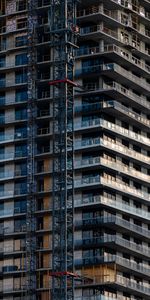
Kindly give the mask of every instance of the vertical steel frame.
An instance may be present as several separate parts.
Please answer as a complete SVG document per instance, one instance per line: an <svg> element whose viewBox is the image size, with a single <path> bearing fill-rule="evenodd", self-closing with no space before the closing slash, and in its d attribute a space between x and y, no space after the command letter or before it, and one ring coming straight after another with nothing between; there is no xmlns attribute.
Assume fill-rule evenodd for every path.
<svg viewBox="0 0 150 300"><path fill-rule="evenodd" d="M36 17L37 0L28 0L28 71L27 75L28 81L28 101L27 110L28 114L27 135L27 181L27 203L26 226L26 262L26 294L27 300L36 300L36 234L35 236L36 228L36 220L35 216L36 204L35 193L36 189L35 184L35 175L34 177L35 168L34 163L35 165L35 130L36 108L36 46L36 35L37 15Z"/></svg>
<svg viewBox="0 0 150 300"><path fill-rule="evenodd" d="M73 257L74 249L73 235L74 235L73 225L74 203L74 192L73 169L73 138L74 134L73 117L73 87L74 51L76 40L75 28L76 14L76 0L51 0L51 5L49 17L50 25L50 39L52 63L50 71L52 80L51 90L53 101L53 190L52 195L53 203L52 220L53 218L52 231L52 243L53 247L52 252L52 270L53 274L52 279L52 300L74 300L74 283L73 276L68 275L69 273L74 271L74 261ZM60 275L56 275L58 271Z"/></svg>

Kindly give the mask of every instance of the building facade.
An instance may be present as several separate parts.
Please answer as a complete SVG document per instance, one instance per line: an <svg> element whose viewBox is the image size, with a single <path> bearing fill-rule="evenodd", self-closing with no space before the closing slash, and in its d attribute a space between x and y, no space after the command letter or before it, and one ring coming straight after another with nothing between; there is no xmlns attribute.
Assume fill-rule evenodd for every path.
<svg viewBox="0 0 150 300"><path fill-rule="evenodd" d="M75 168L76 176L75 189L76 229L75 248L75 266L86 279L76 291L77 299L102 300L110 300L114 299L125 300L145 300L150 297L149 246L150 212L149 208L150 190L149 181L150 175L149 168L150 124L149 103L150 79L150 2L134 0L125 1L121 0L89 1L82 0L80 4L77 16L80 29L79 48L76 55L76 69L75 73L76 79L83 88L75 99Z"/></svg>
<svg viewBox="0 0 150 300"><path fill-rule="evenodd" d="M82 277L75 281L75 300L148 300L150 296L150 211L149 207L150 193L150 75L150 1L146 0L83 0L78 3L77 20L80 31L75 61L75 81L83 88L75 90L74 128L75 132L74 155L75 183L75 234L75 249L74 254L75 270ZM28 143L29 113L28 109L29 87L29 35L28 26L29 22L28 3L22 0L1 0L0 5L0 299L9 300L20 300L26 298L27 283L26 276L27 265L26 242L28 219L27 211L29 167L28 162ZM48 83L51 79L50 67L51 63L51 56L49 26L49 16L50 0L38 0L36 9L37 15L36 21L38 25L33 39L35 53L34 62L36 64L34 78L36 93L36 99L34 133L34 173L36 206L34 216L35 234L36 278L35 287L37 300L50 300L50 273L52 266L52 196L50 192L52 188L52 121L53 113L51 101L51 88Z"/></svg>

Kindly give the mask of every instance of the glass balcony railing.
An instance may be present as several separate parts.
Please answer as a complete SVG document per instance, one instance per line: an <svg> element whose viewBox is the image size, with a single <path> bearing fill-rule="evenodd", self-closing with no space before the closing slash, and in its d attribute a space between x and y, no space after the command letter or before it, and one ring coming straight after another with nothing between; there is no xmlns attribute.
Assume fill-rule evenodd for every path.
<svg viewBox="0 0 150 300"><path fill-rule="evenodd" d="M88 286L98 285L105 284L113 284L118 285L125 288L129 291L132 290L140 293L140 295L142 295L144 294L148 296L150 295L150 289L147 285L147 284L143 282L139 282L139 284L136 280L132 279L129 279L123 276L119 275L105 274L107 275L88 276L83 273L85 280L84 284ZM83 285L83 283L76 283L77 286ZM88 281L87 283L86 277L88 277Z"/></svg>
<svg viewBox="0 0 150 300"><path fill-rule="evenodd" d="M82 247L86 246L89 247L94 246L94 245L98 247L100 244L109 243L115 243L117 246L118 247L120 246L128 249L134 252L137 252L149 257L150 257L150 250L148 247L136 244L136 243L129 241L119 237L116 235L106 235L103 237L94 237L78 240L75 241L75 246L78 247Z"/></svg>
<svg viewBox="0 0 150 300"><path fill-rule="evenodd" d="M108 206L112 208L126 212L126 213L135 215L148 220L150 219L150 214L149 212L145 210L140 208L136 208L135 206L126 204L120 201L106 197L98 195L96 196L92 196L82 199L75 200L75 207L77 207L83 205L98 203ZM145 196L145 193L142 194L141 192L138 196L138 191L136 195L136 189L132 189L131 187L132 193L135 191L135 196L137 197L141 197L141 195L147 197L147 200L150 200L150 196L147 192ZM97 183L100 182L100 179L96 181L95 177L93 181L91 180L89 180L89 182L84 183L85 185L91 183ZM126 188L128 191L128 189L129 188L122 184L122 188L125 193ZM116 182L116 189L120 184ZM101 182L104 184L105 184L105 182L102 178ZM111 182L111 187L113 187L113 181L109 181ZM76 183L82 183L80 182L82 181L78 182Z"/></svg>
<svg viewBox="0 0 150 300"><path fill-rule="evenodd" d="M102 35L103 35L104 38L108 36L110 37L110 40L113 44L114 40L114 39L118 41L123 44L126 44L134 48L141 53L142 53L149 56L149 52L148 51L143 49L142 45L139 41L138 44L136 38L135 41L131 35L129 39L124 38L124 40L121 36L121 35L118 30L112 30L112 29L107 27L102 24L100 25L95 25L83 27L80 30L80 35L86 37L86 35L88 36L92 34L97 35L97 34ZM148 41L149 36L149 32L147 31L141 30L140 33L140 35L144 36ZM130 27L134 29L135 30L132 26L132 23ZM106 39L106 43L108 40L109 39ZM137 29L136 31L138 32ZM123 25L125 25L124 23ZM120 20L119 21L120 23Z"/></svg>
<svg viewBox="0 0 150 300"><path fill-rule="evenodd" d="M129 269L133 269L131 270L139 273L142 273L148 276L150 275L150 271L149 267L143 264L137 264L135 261L127 259L124 258L116 255L112 255L108 253L105 253L104 256L92 256L92 255L89 257L79 259L75 259L75 265L83 265L107 263L115 263Z"/></svg>
<svg viewBox="0 0 150 300"><path fill-rule="evenodd" d="M150 235L150 231L146 229L141 226L139 226L133 223L127 221L119 217L112 215L111 216L105 217L101 217L93 218L78 220L75 221L75 227L79 227L96 226L103 224L110 224L111 227L111 224L118 225L116 226L122 227L129 231L132 231L138 234L146 237L149 239ZM129 212L130 214L130 209Z"/></svg>
<svg viewBox="0 0 150 300"><path fill-rule="evenodd" d="M114 78L116 75L115 73L119 74L121 77L125 77L127 79L131 81L136 85L141 88L142 88L146 91L150 91L150 84L145 80L142 78L140 78L137 76L128 71L124 68L123 68L119 65L115 63L111 63L109 64L105 64L95 65L91 66L83 67L80 69L76 69L75 74L77 77L85 74L94 73L99 73L103 71L114 71Z"/></svg>
<svg viewBox="0 0 150 300"><path fill-rule="evenodd" d="M8 141L12 141L22 139L27 138L27 133L25 132L20 132L10 135L5 134L7 135L1 135L0 138L0 143L3 142Z"/></svg>
<svg viewBox="0 0 150 300"><path fill-rule="evenodd" d="M75 130L77 130L85 128L96 127L100 127L100 126L107 129L126 137L133 140L138 141L138 142L148 146L150 146L150 139L146 137L145 136L132 131L124 128L114 123L112 123L108 121L101 118L97 118L95 119L91 119L84 121L81 122L83 123L79 123L75 125ZM85 145L87 145L91 143L93 139L88 139L85 141ZM76 148L77 144L79 145L79 143L74 143ZM80 142L81 146L82 146L84 142ZM96 141L97 140L98 142L98 138L94 140ZM100 144L100 139L99 142ZM87 144L86 143L87 140Z"/></svg>
<svg viewBox="0 0 150 300"><path fill-rule="evenodd" d="M100 34L100 32L108 35L112 37L113 38L118 39L118 32L115 30L109 29L111 28L104 27L101 25L92 25L94 26L89 26L80 28L80 35L83 36L99 32Z"/></svg>
<svg viewBox="0 0 150 300"><path fill-rule="evenodd" d="M116 53L121 57L129 62L135 66L136 65L141 71L141 69L145 71L146 72L150 73L150 66L144 63L144 62L133 55L132 54L132 53L120 47L113 44L111 45L105 45L103 49L99 47L87 47L81 48L76 51L76 56L82 56L98 54L107 53L112 53L112 52Z"/></svg>
<svg viewBox="0 0 150 300"><path fill-rule="evenodd" d="M114 296L116 295L114 293L112 297L110 296L99 295L95 295L91 296L92 295L86 296L76 297L76 300L135 300L135 298L130 297L126 297L118 295Z"/></svg>
<svg viewBox="0 0 150 300"><path fill-rule="evenodd" d="M131 91L120 84L116 82L113 82L112 80L112 82L104 84L104 89L112 89L112 88L122 94L136 102L141 105L146 107L146 108L150 109L150 104L146 99L142 99L144 98L137 95Z"/></svg>
<svg viewBox="0 0 150 300"><path fill-rule="evenodd" d="M81 141L75 141L75 149L77 149L93 146L100 145L102 143L102 139L98 137L99 138L93 138L85 139Z"/></svg>
<svg viewBox="0 0 150 300"><path fill-rule="evenodd" d="M150 196L149 193L145 192L140 189L135 188L134 186L126 185L126 184L119 181L115 181L107 179L103 177L102 179L101 177L101 184L103 184L115 189L124 193L126 193L132 196L140 198L146 201L149 201L150 200ZM146 216L146 211L145 213L145 218Z"/></svg>
<svg viewBox="0 0 150 300"><path fill-rule="evenodd" d="M150 121L144 117L130 109L130 108L125 107L125 106L118 102L113 100L110 100L103 103L103 105L104 109L106 107L111 107L118 110L132 118L136 120L135 121L139 122L149 127L150 125Z"/></svg>
<svg viewBox="0 0 150 300"><path fill-rule="evenodd" d="M80 168L86 166L84 167L94 166L98 164L99 165L114 169L115 170L119 171L118 172L127 174L128 176L132 176L138 178L143 181L150 182L150 176L141 172L137 171L132 167L126 166L128 165L123 164L116 160L117 161L112 161L108 159L106 159L102 157L89 157L91 158L86 158L79 160L75 160L75 168Z"/></svg>
<svg viewBox="0 0 150 300"><path fill-rule="evenodd" d="M147 164L150 164L150 158L147 156L141 153L139 153L132 149L130 149L127 147L126 147L120 143L114 143L112 140L111 142L104 138L102 142L101 140L101 144L102 144L106 147L115 151L121 153L138 160Z"/></svg>

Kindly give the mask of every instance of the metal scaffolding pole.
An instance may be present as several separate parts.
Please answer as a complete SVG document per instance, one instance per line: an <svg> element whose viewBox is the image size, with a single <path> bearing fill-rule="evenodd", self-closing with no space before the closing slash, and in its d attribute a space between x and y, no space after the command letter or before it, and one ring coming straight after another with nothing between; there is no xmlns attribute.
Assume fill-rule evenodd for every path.
<svg viewBox="0 0 150 300"><path fill-rule="evenodd" d="M34 168L35 160L35 130L36 108L36 55L36 47L35 49L36 41L36 36L37 14L36 16L37 0L28 0L28 74L27 72L28 80L28 104L27 108L28 110L27 147L28 152L27 161L27 203L26 226L27 226L26 231L27 231L26 236L26 294L27 300L36 300L36 237L35 235L36 227L35 208L36 210L35 187L35 166Z"/></svg>
<svg viewBox="0 0 150 300"><path fill-rule="evenodd" d="M53 101L53 192L52 196L53 200L53 207L52 242L53 246L52 253L52 300L70 300L74 299L74 279L70 274L74 272L74 261L73 257L74 249L73 234L74 194L73 169L73 138L74 134L73 117L73 109L74 105L73 100L73 93L74 85L73 80L74 58L74 52L76 41L76 27L75 23L76 17L76 0L51 0L51 6L49 19L50 23L50 40L52 60L51 71L52 80L50 83Z"/></svg>

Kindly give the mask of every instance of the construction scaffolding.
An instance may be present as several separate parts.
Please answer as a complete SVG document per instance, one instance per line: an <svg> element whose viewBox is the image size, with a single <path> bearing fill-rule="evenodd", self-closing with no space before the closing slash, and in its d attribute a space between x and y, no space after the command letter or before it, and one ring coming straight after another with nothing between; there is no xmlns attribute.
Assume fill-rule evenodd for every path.
<svg viewBox="0 0 150 300"><path fill-rule="evenodd" d="M53 205L52 244L52 300L70 300L74 299L74 276L69 275L74 272L74 260L73 256L74 248L73 233L74 197L73 166L73 138L74 134L73 117L73 90L75 85L73 81L74 57L74 50L76 46L76 36L77 30L75 22L76 10L76 0L52 0L51 5L49 18L50 22L50 31L51 59L52 63L50 69L52 80L50 83L50 87L52 92L53 110L53 191L52 195L53 199Z"/></svg>
<svg viewBox="0 0 150 300"><path fill-rule="evenodd" d="M36 47L35 49L36 41L36 32L37 18L36 14L37 2L36 0L29 0L28 3L28 71L27 75L28 81L28 107L27 105L28 113L27 143L28 154L27 159L27 205L26 224L27 228L26 239L26 295L28 300L36 300L36 234L35 236L36 228L36 220L35 216L36 204L35 193L36 189L35 184L35 134L36 104Z"/></svg>

